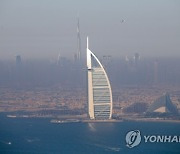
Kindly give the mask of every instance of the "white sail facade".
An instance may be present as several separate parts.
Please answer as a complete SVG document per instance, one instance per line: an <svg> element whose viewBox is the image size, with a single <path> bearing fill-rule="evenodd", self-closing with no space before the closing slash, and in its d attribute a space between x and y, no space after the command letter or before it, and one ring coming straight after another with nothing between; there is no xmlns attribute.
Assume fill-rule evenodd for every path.
<svg viewBox="0 0 180 154"><path fill-rule="evenodd" d="M88 45L88 37L87 40L87 60L88 78L88 110L90 119L99 119L104 120L111 119L112 115L112 93L110 83L107 75L102 65L96 56L89 50Z"/></svg>

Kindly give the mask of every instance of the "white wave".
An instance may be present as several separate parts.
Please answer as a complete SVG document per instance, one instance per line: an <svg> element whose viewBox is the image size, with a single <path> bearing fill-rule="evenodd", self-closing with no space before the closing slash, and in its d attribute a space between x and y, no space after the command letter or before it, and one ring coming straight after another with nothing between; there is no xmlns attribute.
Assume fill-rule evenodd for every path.
<svg viewBox="0 0 180 154"><path fill-rule="evenodd" d="M112 147L104 145L99 144L95 144L95 146L102 148L104 148L106 150L116 151L116 152L120 151L121 148L117 147Z"/></svg>
<svg viewBox="0 0 180 154"><path fill-rule="evenodd" d="M12 143L13 142L7 141L3 141L1 140L0 142L4 144L11 145Z"/></svg>
<svg viewBox="0 0 180 154"><path fill-rule="evenodd" d="M27 137L25 140L30 143L35 142L41 141L40 140L40 139L35 137L33 138Z"/></svg>

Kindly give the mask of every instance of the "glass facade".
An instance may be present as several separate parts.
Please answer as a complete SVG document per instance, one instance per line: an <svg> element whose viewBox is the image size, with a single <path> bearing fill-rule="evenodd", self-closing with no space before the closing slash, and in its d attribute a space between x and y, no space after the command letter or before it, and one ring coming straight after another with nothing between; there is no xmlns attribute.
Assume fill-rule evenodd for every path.
<svg viewBox="0 0 180 154"><path fill-rule="evenodd" d="M110 83L106 73L102 65L95 55L87 48L87 58L88 76L88 101L89 113L90 119L100 119L102 120L111 119L112 115L112 93Z"/></svg>

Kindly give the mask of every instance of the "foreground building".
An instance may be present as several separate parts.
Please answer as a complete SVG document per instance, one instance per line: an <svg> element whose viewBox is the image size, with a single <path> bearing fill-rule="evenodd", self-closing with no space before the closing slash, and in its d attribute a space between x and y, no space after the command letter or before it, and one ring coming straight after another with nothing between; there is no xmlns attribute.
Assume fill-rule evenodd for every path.
<svg viewBox="0 0 180 154"><path fill-rule="evenodd" d="M149 114L165 114L178 115L178 111L177 107L173 104L168 93L165 93L165 94L156 100L154 102L148 109L147 112Z"/></svg>
<svg viewBox="0 0 180 154"><path fill-rule="evenodd" d="M88 37L87 40L87 60L88 78L88 110L90 119L96 119L104 120L111 119L112 115L112 93L110 83L107 75L102 65L96 56L89 50L88 45Z"/></svg>

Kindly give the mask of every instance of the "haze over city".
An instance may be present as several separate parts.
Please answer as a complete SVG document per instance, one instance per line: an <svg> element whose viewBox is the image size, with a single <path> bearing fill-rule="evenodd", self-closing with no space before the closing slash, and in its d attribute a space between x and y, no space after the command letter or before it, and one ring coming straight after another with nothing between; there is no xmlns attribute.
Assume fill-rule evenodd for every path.
<svg viewBox="0 0 180 154"><path fill-rule="evenodd" d="M25 59L57 59L59 53L64 57L73 58L73 54L77 52L77 16L80 20L81 44L82 55L85 59L85 44L86 36L88 35L90 39L90 48L96 51L94 53L101 56L109 54L114 57L124 57L127 55L132 55L137 52L143 57L180 57L180 22L179 18L180 10L180 1L176 0L150 0L152 1L142 0L137 1L131 0L114 0L110 1L106 0L89 0L85 1L81 0L72 1L68 0L55 1L46 0L42 1L30 0L32 1L24 0L0 0L0 59L14 59L16 55L21 55Z"/></svg>
<svg viewBox="0 0 180 154"><path fill-rule="evenodd" d="M180 129L180 0L174 0L0 0L0 153L20 153L24 154L31 153L82 153L89 154L96 153L101 154L124 153L129 154L152 153L165 154L163 153L179 154Z"/></svg>

